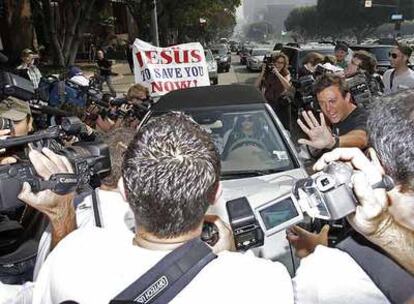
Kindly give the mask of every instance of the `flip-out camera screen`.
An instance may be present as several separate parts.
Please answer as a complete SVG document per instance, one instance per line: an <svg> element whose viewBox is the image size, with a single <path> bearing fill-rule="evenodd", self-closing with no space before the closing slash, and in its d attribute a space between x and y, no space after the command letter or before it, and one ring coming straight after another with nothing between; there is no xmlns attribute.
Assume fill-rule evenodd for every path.
<svg viewBox="0 0 414 304"><path fill-rule="evenodd" d="M263 224L264 224L266 229L269 230L273 228L294 218L299 216L294 203L291 197L287 197L281 201L271 205L265 208L260 210L259 213L262 219Z"/></svg>

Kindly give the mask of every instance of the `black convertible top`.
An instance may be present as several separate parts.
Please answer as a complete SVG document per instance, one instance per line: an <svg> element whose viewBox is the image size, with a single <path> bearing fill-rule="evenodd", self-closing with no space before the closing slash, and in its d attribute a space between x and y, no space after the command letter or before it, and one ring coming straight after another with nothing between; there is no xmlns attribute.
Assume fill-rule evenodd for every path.
<svg viewBox="0 0 414 304"><path fill-rule="evenodd" d="M198 87L173 91L161 97L158 102L151 107L151 111L156 112L163 112L171 110L178 110L190 108L207 107L215 107L231 105L236 105L262 103L266 103L266 101L260 92L252 86L244 85L222 85L220 86L212 86Z"/></svg>

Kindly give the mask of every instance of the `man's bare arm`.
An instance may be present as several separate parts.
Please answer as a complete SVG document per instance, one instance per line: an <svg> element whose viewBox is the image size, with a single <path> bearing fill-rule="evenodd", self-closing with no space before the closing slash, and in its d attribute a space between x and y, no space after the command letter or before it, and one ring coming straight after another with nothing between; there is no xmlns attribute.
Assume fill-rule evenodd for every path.
<svg viewBox="0 0 414 304"><path fill-rule="evenodd" d="M339 137L339 147L354 147L362 149L366 148L368 144L368 139L367 132L363 130L353 130Z"/></svg>

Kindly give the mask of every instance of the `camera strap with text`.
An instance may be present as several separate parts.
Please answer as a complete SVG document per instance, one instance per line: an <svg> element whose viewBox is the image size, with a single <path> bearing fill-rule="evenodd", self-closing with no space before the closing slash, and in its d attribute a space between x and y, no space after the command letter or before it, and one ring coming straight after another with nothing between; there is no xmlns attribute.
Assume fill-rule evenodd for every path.
<svg viewBox="0 0 414 304"><path fill-rule="evenodd" d="M387 255L381 248L371 243L360 235L355 233L341 242L335 247L348 253L360 266L391 303L406 303L414 294L414 276L404 269Z"/></svg>
<svg viewBox="0 0 414 304"><path fill-rule="evenodd" d="M145 304L160 304L167 303L173 299L181 290L185 288L200 271L209 263L218 256L211 251L213 250L199 238L195 238L174 250L166 256L112 300L110 304L142 303Z"/></svg>

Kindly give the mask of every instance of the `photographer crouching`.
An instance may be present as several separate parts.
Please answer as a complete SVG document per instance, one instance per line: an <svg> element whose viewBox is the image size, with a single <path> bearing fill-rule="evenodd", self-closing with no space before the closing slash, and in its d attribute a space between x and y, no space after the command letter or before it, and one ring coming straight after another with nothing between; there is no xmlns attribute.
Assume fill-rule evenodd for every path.
<svg viewBox="0 0 414 304"><path fill-rule="evenodd" d="M354 303L358 304L397 303L407 303L414 295L414 162L414 91L410 90L384 98L371 105L367 125L370 132L370 148L369 158L356 148L337 149L325 154L314 166L314 170L321 170L334 161L348 162L355 170L352 181L354 192L359 203L355 212L347 217L348 221L357 232L337 245L337 249L320 246L327 244L327 229L318 235L312 234L296 226L290 229L288 237L294 245L299 256L304 257L294 279L296 303ZM384 174L389 176L384 183Z"/></svg>
<svg viewBox="0 0 414 304"><path fill-rule="evenodd" d="M288 57L282 53L274 53L269 57L265 57L265 63L263 64L261 73L255 82L255 87L262 91L266 100L267 100L274 110L279 119L282 123L285 129L290 130L290 105L288 97L284 94L291 88L291 77L287 68L289 64Z"/></svg>

